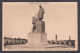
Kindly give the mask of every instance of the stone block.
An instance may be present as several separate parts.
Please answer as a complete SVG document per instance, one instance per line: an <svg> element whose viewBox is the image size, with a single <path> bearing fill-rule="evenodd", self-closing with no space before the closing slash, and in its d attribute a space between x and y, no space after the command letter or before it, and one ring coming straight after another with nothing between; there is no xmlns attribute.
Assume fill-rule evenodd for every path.
<svg viewBox="0 0 80 53"><path fill-rule="evenodd" d="M45 33L29 33L28 36L28 44L33 45L37 45L46 44L47 42L47 34Z"/></svg>
<svg viewBox="0 0 80 53"><path fill-rule="evenodd" d="M37 21L36 23L36 27L37 33L45 33L45 22L43 21Z"/></svg>

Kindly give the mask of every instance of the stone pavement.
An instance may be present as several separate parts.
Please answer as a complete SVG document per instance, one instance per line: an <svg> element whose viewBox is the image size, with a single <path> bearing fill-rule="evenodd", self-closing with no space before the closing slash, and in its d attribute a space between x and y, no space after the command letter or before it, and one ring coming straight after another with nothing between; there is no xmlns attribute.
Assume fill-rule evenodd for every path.
<svg viewBox="0 0 80 53"><path fill-rule="evenodd" d="M9 45L9 46L5 46L4 49L6 51L8 50L8 51L29 51L30 50L30 51L34 51L35 50L36 51L36 49L40 49L41 51L44 51L45 49L49 49L50 50L51 49L52 50L52 49L57 49L58 48L58 49L61 49L62 48L62 49L66 49L67 48L70 49L70 48L74 48L73 46L69 46L69 45L59 45L59 44L47 44L47 45L38 46L38 45L37 46L32 46L31 45L30 46L26 44L22 44L22 45ZM31 49L33 49L31 50ZM43 50L42 50L43 49Z"/></svg>

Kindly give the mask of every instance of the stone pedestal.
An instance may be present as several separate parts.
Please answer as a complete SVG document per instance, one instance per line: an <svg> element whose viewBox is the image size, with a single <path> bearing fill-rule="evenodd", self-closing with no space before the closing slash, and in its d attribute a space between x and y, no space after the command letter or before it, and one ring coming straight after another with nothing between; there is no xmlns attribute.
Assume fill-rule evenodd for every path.
<svg viewBox="0 0 80 53"><path fill-rule="evenodd" d="M36 31L35 29L36 33L45 33L45 22L43 21L37 21L36 24Z"/></svg>
<svg viewBox="0 0 80 53"><path fill-rule="evenodd" d="M47 41L47 33L45 33L45 21L41 20L43 19L44 10L40 5L40 9L38 13L37 17L38 18L34 17L33 16L32 25L33 23L32 32L31 31L28 35L28 43L27 44L32 47L34 46L34 47L38 45L43 47L43 45L48 44Z"/></svg>
<svg viewBox="0 0 80 53"><path fill-rule="evenodd" d="M28 43L27 44L35 46L33 45L40 45L47 44L47 33L29 33L28 36Z"/></svg>

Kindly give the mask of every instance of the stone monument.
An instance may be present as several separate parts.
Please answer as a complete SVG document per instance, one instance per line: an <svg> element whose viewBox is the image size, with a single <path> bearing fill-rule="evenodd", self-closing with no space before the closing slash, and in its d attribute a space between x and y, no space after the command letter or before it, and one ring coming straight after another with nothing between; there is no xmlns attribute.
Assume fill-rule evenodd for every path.
<svg viewBox="0 0 80 53"><path fill-rule="evenodd" d="M37 16L38 17L33 17L32 23L33 25L32 30L33 31L29 33L28 36L28 44L31 45L43 45L47 43L47 33L45 33L45 21L43 21L44 15L44 9L40 4L39 7L40 8L38 13Z"/></svg>

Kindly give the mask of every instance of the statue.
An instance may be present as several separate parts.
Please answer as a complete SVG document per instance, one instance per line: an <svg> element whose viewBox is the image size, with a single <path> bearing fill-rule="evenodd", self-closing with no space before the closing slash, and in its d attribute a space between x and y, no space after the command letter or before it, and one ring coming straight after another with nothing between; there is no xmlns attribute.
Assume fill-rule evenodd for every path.
<svg viewBox="0 0 80 53"><path fill-rule="evenodd" d="M32 33L31 31L28 35L28 44L31 45L37 45L46 44L47 42L47 33L45 33L45 21L41 20L43 19L44 10L41 5L39 6L40 8L37 15L38 16L32 17L32 22L33 26L32 29Z"/></svg>
<svg viewBox="0 0 80 53"><path fill-rule="evenodd" d="M40 8L38 14L37 15L37 19L38 17L40 21L41 20L43 19L44 9L40 4L39 6Z"/></svg>
<svg viewBox="0 0 80 53"><path fill-rule="evenodd" d="M33 17L32 24L33 24L33 28L32 31L34 32L36 29L35 17Z"/></svg>
<svg viewBox="0 0 80 53"><path fill-rule="evenodd" d="M44 10L40 4L39 8L40 7L39 11L37 15L37 19L36 17L33 17L32 23L33 25L32 32L45 32L45 23L46 22L42 21L44 12Z"/></svg>

